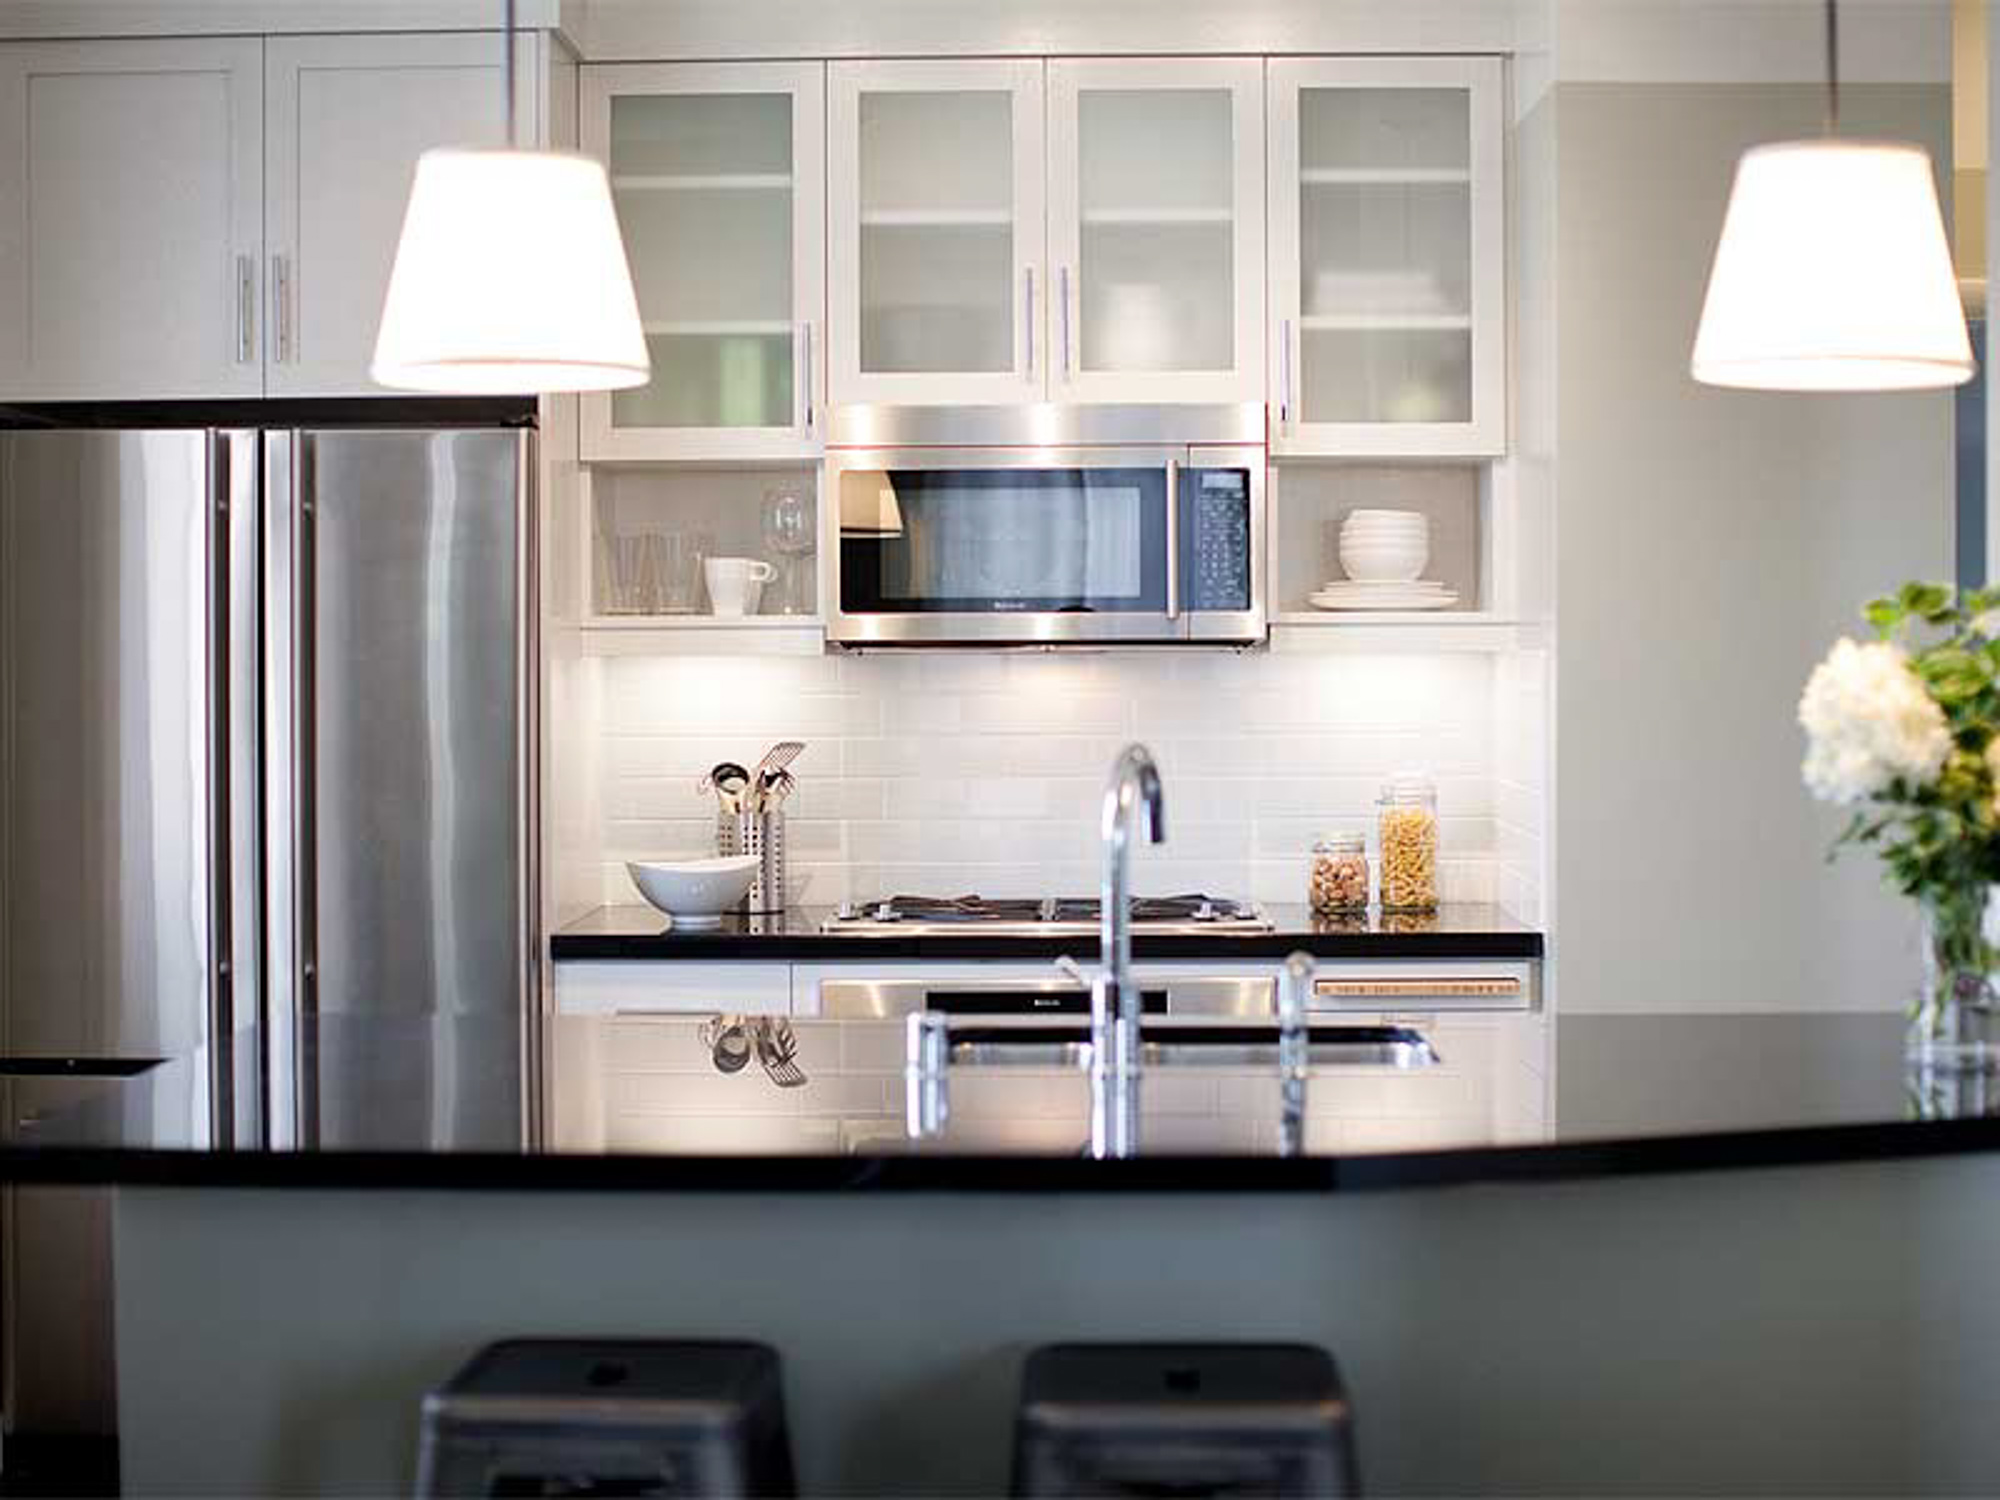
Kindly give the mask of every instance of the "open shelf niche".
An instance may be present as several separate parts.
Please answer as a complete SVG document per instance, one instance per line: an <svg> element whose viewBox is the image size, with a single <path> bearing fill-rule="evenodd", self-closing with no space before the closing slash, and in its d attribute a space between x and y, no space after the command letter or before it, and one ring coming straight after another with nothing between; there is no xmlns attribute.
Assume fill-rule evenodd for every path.
<svg viewBox="0 0 2000 1500"><path fill-rule="evenodd" d="M590 602L581 622L586 652L600 656L697 653L819 654L825 642L820 600L818 468L810 465L704 467L598 464L582 470L580 524L587 533L579 550L579 595ZM759 558L779 569L779 576L764 587L757 613L731 617L714 615L696 555ZM765 497L780 491L796 493L806 504L815 552L789 558L773 551L763 532ZM785 569L796 569L799 612L783 613ZM629 579L636 561L641 582L637 599L619 597L618 571Z"/></svg>
<svg viewBox="0 0 2000 1500"><path fill-rule="evenodd" d="M1287 461L1273 466L1269 493L1272 644L1274 650L1495 650L1519 645L1519 620L1506 598L1514 571L1505 564L1512 541L1506 490L1511 479L1504 466L1457 463L1321 462ZM1438 610L1326 611L1311 606L1310 596L1326 582L1346 577L1338 556L1340 528L1351 511L1364 508L1419 511L1431 519L1430 558L1422 577L1444 583L1459 596L1453 607Z"/></svg>

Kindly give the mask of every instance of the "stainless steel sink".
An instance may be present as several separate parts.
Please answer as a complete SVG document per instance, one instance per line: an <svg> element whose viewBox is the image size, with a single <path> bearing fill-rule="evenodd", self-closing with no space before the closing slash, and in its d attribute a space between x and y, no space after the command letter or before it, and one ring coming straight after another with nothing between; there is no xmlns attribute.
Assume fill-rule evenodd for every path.
<svg viewBox="0 0 2000 1500"><path fill-rule="evenodd" d="M1007 1067L1084 1070L1090 1066L1091 1050L1087 1027L1013 1024L951 1027L950 1062L953 1067ZM1270 1069L1279 1064L1278 1029L1273 1025L1150 1025L1142 1034L1140 1049L1142 1064L1181 1068ZM1427 1038L1412 1028L1393 1026L1318 1025L1309 1028L1309 1061L1315 1066L1411 1070L1434 1066L1442 1060Z"/></svg>

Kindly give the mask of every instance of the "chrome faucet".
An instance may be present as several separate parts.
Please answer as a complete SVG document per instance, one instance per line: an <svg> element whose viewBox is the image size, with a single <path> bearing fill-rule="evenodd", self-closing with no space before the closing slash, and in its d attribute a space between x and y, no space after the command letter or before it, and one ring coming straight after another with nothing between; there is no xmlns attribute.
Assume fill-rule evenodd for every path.
<svg viewBox="0 0 2000 1500"><path fill-rule="evenodd" d="M1115 762L1103 801L1102 824L1104 859L1101 904L1100 966L1092 989L1091 1032L1091 1155L1096 1158L1132 1156L1137 1152L1142 1001L1131 971L1130 859L1134 814L1143 803L1149 841L1160 844L1165 838L1163 798L1158 768L1145 746L1128 745Z"/></svg>

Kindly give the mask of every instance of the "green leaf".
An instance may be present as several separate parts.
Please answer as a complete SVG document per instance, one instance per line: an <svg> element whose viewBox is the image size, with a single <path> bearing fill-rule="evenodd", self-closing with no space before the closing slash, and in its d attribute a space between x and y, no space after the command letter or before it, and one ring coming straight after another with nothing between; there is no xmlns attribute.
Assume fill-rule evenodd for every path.
<svg viewBox="0 0 2000 1500"><path fill-rule="evenodd" d="M1892 637L1897 627L1905 617L1905 610L1896 599L1884 597L1868 601L1863 610L1864 617L1876 631L1879 638L1886 640Z"/></svg>

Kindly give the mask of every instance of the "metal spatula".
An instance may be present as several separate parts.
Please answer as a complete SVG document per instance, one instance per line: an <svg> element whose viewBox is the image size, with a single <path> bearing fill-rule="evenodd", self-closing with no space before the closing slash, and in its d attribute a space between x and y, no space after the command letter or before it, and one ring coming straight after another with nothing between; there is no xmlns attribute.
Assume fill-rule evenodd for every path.
<svg viewBox="0 0 2000 1500"><path fill-rule="evenodd" d="M796 1063L798 1047L796 1036L788 1020L765 1018L759 1020L755 1028L756 1049L759 1061L774 1084L783 1089L803 1086L809 1079Z"/></svg>

